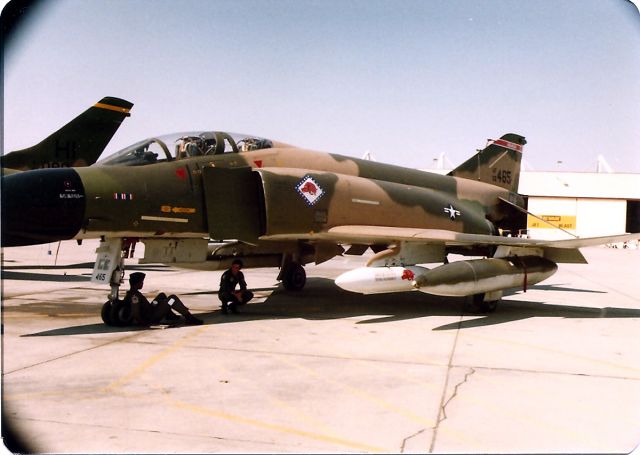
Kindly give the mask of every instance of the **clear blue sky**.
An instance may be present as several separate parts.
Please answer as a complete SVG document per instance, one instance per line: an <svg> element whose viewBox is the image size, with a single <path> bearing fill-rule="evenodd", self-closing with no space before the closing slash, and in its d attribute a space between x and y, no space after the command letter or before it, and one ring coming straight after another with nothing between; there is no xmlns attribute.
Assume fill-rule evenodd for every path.
<svg viewBox="0 0 640 455"><path fill-rule="evenodd" d="M491 139L510 131L526 135L525 160L537 170L559 169L577 171L595 171L597 155L602 154L616 171L640 172L640 15L633 4L623 0L390 1L219 0L57 0L43 3L38 13L11 43L4 56L4 153L34 144L104 96L118 96L136 103L131 113L106 150L108 154L145 137L172 132L199 129L216 129L260 135L305 147L359 157L369 150L378 161L426 169L442 151L456 166Z"/></svg>

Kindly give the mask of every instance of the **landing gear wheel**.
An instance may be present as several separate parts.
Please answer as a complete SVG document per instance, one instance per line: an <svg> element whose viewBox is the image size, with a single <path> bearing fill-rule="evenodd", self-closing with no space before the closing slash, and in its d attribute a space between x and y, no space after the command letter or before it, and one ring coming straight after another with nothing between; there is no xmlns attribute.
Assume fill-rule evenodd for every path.
<svg viewBox="0 0 640 455"><path fill-rule="evenodd" d="M121 300L117 300L111 304L110 319L111 317L111 325L120 327L127 326L131 325L133 320L133 315L131 305L129 302L125 302Z"/></svg>
<svg viewBox="0 0 640 455"><path fill-rule="evenodd" d="M483 301L480 306L481 311L485 313L491 313L495 311L497 307L498 301Z"/></svg>
<svg viewBox="0 0 640 455"><path fill-rule="evenodd" d="M469 306L471 312L476 313L490 313L496 310L498 301L499 300L485 301L485 296L484 292L479 294L474 294L472 297L471 303Z"/></svg>
<svg viewBox="0 0 640 455"><path fill-rule="evenodd" d="M109 326L112 326L113 324L111 317L111 301L107 301L102 307L101 313L101 317L104 323Z"/></svg>
<svg viewBox="0 0 640 455"><path fill-rule="evenodd" d="M305 270L299 263L295 262L290 262L283 267L282 274L282 282L285 289L292 291L298 291L302 289L305 285L306 281L306 274Z"/></svg>

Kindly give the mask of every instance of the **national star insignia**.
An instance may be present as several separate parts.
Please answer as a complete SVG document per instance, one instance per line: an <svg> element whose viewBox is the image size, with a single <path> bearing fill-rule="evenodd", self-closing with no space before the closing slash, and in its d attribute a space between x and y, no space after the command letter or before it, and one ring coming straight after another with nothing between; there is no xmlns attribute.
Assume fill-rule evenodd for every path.
<svg viewBox="0 0 640 455"><path fill-rule="evenodd" d="M456 218L456 216L460 216L461 214L461 212L457 210L450 204L449 206L444 208L444 212L449 214L449 216L451 220L455 220Z"/></svg>

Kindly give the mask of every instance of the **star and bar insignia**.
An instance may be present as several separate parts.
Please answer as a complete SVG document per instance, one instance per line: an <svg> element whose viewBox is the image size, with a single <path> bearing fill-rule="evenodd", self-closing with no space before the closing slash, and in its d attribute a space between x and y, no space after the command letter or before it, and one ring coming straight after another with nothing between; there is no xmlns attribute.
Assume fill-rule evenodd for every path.
<svg viewBox="0 0 640 455"><path fill-rule="evenodd" d="M455 209L452 205L453 204L449 204L449 206L444 208L444 213L448 213L451 220L455 220L457 216L461 216L461 212Z"/></svg>

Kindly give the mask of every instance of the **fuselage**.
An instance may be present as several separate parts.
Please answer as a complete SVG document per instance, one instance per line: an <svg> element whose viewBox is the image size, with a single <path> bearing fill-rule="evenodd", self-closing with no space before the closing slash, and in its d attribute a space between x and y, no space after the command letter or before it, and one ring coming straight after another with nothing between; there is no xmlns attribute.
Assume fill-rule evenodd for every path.
<svg viewBox="0 0 640 455"><path fill-rule="evenodd" d="M4 177L2 197L3 219L3 246L15 246L61 240L106 237L171 237L180 238L209 237L216 219L226 217L225 213L208 214L207 185L203 178L203 170L210 167L231 169L250 168L260 176L262 204L270 207L267 217L272 234L290 224L301 230L305 225L293 222L309 205L295 188L301 176L308 174L328 193L314 206L316 220L307 228L315 232L341 224L360 224L445 229L460 232L491 234L495 229L491 222L500 218L498 197L509 198L510 191L489 184L360 159L286 146L158 161L151 164L134 166L97 164L91 167L38 170Z"/></svg>

